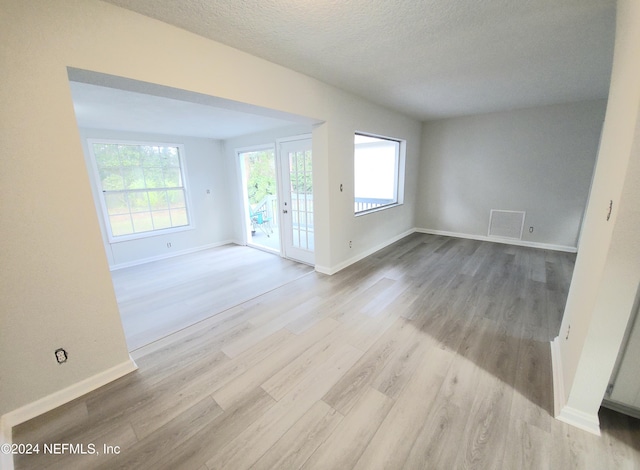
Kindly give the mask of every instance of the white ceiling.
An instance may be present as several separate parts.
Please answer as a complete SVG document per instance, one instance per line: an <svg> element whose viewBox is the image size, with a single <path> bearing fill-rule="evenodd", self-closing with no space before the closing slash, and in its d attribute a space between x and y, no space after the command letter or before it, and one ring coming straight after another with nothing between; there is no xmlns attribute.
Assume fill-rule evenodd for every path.
<svg viewBox="0 0 640 470"><path fill-rule="evenodd" d="M178 99L98 85L71 81L70 83L77 123L80 127L129 131L147 133L202 137L222 140L248 134L294 125L292 121L204 104L207 100L197 98L187 102L188 97L182 96Z"/></svg>
<svg viewBox="0 0 640 470"><path fill-rule="evenodd" d="M233 0L104 0L177 26L314 77L388 107L399 110L422 120L606 97L612 60L615 22L615 0Z"/></svg>

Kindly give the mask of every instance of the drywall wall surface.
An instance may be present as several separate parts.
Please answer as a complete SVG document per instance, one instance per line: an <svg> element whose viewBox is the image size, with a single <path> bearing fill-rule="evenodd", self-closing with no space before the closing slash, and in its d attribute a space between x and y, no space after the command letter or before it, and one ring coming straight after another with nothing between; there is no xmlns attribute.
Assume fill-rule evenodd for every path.
<svg viewBox="0 0 640 470"><path fill-rule="evenodd" d="M636 294L638 282L638 180L639 140L637 119L640 106L640 63L638 59L638 45L640 41L640 4L634 0L619 0L618 5L616 39L610 91L601 144L575 268L559 336L559 346L566 406L592 417L597 421L597 410L603 397L624 333ZM607 220L610 202L614 205L611 217Z"/></svg>
<svg viewBox="0 0 640 470"><path fill-rule="evenodd" d="M312 134L314 154L324 155L328 152L324 149L329 143L326 134L330 126L333 130L332 141L342 138L336 154L342 156L328 161L314 158L314 206L316 210L316 220L326 221L315 225L317 238L330 238L334 251L335 265L347 262L361 253L414 227L413 216L416 190L417 146L420 137L415 134L416 127L408 130L397 127L394 133L382 135L408 140L410 154L407 159L409 171L405 171L405 203L401 206L358 217L354 216L353 191L353 139L356 131L361 132L377 133L371 130L363 131L350 124L333 122L312 127L300 125L240 137L224 141L225 153L228 161L232 161L238 173L236 150L240 148L247 148L263 145L275 145L277 140L305 134ZM387 221L390 214L399 215L404 231L395 233ZM238 214L243 212L239 189L233 192L236 198L234 205ZM243 240L244 236L241 221L237 220L236 239ZM378 129L382 127L362 125L366 129ZM236 173L235 180L240 184L240 175ZM323 249L322 245L316 248L316 253ZM330 220L332 229L327 225L326 220ZM321 255L319 259L327 259Z"/></svg>
<svg viewBox="0 0 640 470"><path fill-rule="evenodd" d="M139 133L81 128L80 134L101 229L106 252L111 268L169 255L173 253L192 250L229 241L233 236L233 213L230 206L230 192L234 190L231 176L223 154L221 142L216 140L190 137ZM183 164L185 171L192 229L188 230L124 241L109 243L101 205L99 200L101 196L94 177L94 170L88 145L88 139L101 139L120 142L125 141L180 144L184 146Z"/></svg>
<svg viewBox="0 0 640 470"><path fill-rule="evenodd" d="M353 215L353 132L357 130L407 139L407 194L416 188L421 126L417 121L368 102L306 76L160 22L96 0L45 1L0 0L0 67L3 71L3 84L0 88L0 133L5 154L0 190L3 223L0 227L2 270L2 304L0 358L0 414L16 409L129 360L111 282L68 83L68 68L92 71L223 98L327 122L314 131L314 170L318 164L316 187L316 263L331 268L414 227L414 196L405 197L405 205L357 220ZM70 361L62 367L55 363L53 352L57 347L69 347ZM348 240L354 240L354 248L348 249ZM339 192L341 183L348 189Z"/></svg>
<svg viewBox="0 0 640 470"><path fill-rule="evenodd" d="M38 9L42 6L27 2L3 2L0 6L0 67L3 71L3 84L0 88L1 138L3 146L3 170L0 174L0 195L2 219L0 231L3 241L0 251L1 268L0 299L0 416L125 362L129 358L111 282L73 110L66 71L56 51L66 47L55 39L55 28L44 26ZM64 348L68 353L68 361L61 365L55 361L54 350Z"/></svg>
<svg viewBox="0 0 640 470"><path fill-rule="evenodd" d="M427 122L423 126L423 145L420 177L417 225L421 228L479 236L487 236L491 209L526 211L525 228L522 237L524 241L571 247L576 246L591 181L606 104L605 100L598 100L533 108Z"/></svg>
<svg viewBox="0 0 640 470"><path fill-rule="evenodd" d="M640 237L640 176L640 120L636 120L636 127L634 143L619 204L611 241L596 302L594 306L591 320L576 372L575 378L567 404L573 408L596 414L603 398L635 303L638 286L640 285ZM636 366L640 366L640 358L636 357Z"/></svg>
<svg viewBox="0 0 640 470"><path fill-rule="evenodd" d="M329 212L331 216L331 266L335 266L350 260L390 239L415 227L415 217L421 128L406 122L389 120L383 115L373 113L364 119L356 120L346 114L337 116L328 123L328 151L331 158L329 168L329 191L333 196L330 201ZM404 202L397 206L356 217L354 203L354 135L357 132L387 137L406 141L406 156L401 176L404 180ZM344 105L349 109L358 105L354 98L345 97Z"/></svg>

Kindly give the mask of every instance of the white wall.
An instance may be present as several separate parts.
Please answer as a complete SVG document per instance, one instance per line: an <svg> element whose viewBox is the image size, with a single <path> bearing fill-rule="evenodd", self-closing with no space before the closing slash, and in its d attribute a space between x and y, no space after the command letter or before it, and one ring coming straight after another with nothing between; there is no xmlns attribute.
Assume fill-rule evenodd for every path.
<svg viewBox="0 0 640 470"><path fill-rule="evenodd" d="M486 237L491 209L526 211L524 241L568 247L576 247L581 222L589 191L606 104L604 100L548 106L435 121L424 123L417 224L421 228ZM534 226L533 234L528 232L528 226Z"/></svg>
<svg viewBox="0 0 640 470"><path fill-rule="evenodd" d="M290 70L160 22L99 1L0 0L0 69L4 72L0 89L0 132L4 155L0 183L2 214L0 256L2 260L0 350L0 415L101 373L129 359L111 281L69 89L67 67L89 70L200 93L313 118L326 123L313 130L316 216L316 263L332 268L414 227L415 198L409 196L401 207L357 219L353 218L353 133L357 130L407 139L407 194L414 195L420 148L421 123ZM66 347L70 353L70 360L60 367L54 360L55 348ZM340 194L339 184L344 183L346 190ZM351 238L355 248L347 248Z"/></svg>
<svg viewBox="0 0 640 470"><path fill-rule="evenodd" d="M234 238L235 215L231 207L231 192L235 190L233 183L233 173L222 152L222 143L218 140L190 137L79 128L88 171L108 262L111 268L130 265L148 260L218 244L226 243ZM100 200L101 194L94 177L94 172L87 142L89 138L129 141L175 143L184 145L185 155L183 159L190 205L190 216L193 229L120 242L109 243ZM171 243L171 248L167 247L167 243Z"/></svg>
<svg viewBox="0 0 640 470"><path fill-rule="evenodd" d="M559 336L553 342L556 403L560 419L596 432L598 428L598 412L632 311L640 278L640 244L638 240L640 229L640 211L637 204L640 199L640 62L638 58L638 46L640 42L640 3L635 0L618 0L616 39L610 91L601 144L577 259ZM613 201L613 211L609 222L606 218L610 201Z"/></svg>
<svg viewBox="0 0 640 470"><path fill-rule="evenodd" d="M316 257L316 264L331 272L369 253L395 237L415 228L415 219L418 182L418 170L421 147L421 125L400 121L390 122L383 114L373 113L362 119L356 119L348 113L340 113L327 123L328 143L328 151L331 158L330 165L326 168L329 186L332 196L329 207L331 218L316 218L316 237L323 230L329 231L332 251L329 263ZM406 156L404 201L402 205L357 217L354 214L354 136L355 132L360 132L406 140ZM354 109L358 106L355 98L345 96L343 103L346 109ZM326 144L315 135L325 129L314 129L314 158L318 153L318 145ZM314 174L319 176L320 170L315 164L320 163L314 159ZM325 220L330 223L323 227ZM318 191L314 195L317 201ZM352 240L352 249L348 246ZM320 213L317 206L316 214ZM339 189L342 183L343 191Z"/></svg>

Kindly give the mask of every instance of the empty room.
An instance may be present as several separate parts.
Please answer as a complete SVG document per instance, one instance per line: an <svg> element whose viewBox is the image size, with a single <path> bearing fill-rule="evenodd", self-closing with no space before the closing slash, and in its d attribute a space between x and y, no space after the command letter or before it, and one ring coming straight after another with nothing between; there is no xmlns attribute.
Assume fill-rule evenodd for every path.
<svg viewBox="0 0 640 470"><path fill-rule="evenodd" d="M182 468L195 470L257 468L481 468L637 468L640 464L639 284L640 64L640 5L633 0L333 2L153 0L0 0L2 139L2 307L0 319L0 468Z"/></svg>

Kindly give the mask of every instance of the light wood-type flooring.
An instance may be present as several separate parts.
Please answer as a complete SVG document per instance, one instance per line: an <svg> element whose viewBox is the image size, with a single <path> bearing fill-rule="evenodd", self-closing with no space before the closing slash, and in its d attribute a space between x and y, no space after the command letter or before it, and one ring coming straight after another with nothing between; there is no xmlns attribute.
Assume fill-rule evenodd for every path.
<svg viewBox="0 0 640 470"><path fill-rule="evenodd" d="M291 261L266 252L236 245L227 245L219 247L132 267L112 271L112 279L129 351L137 349L170 334L290 282L314 270L309 266Z"/></svg>
<svg viewBox="0 0 640 470"><path fill-rule="evenodd" d="M640 422L609 410L601 410L602 437L597 437L553 419L550 413L553 407L549 340L557 334L576 255L415 233L331 277L312 273L135 352L139 370L58 409L14 428L14 442L94 444L102 454L103 444L120 447L119 455L38 455L16 458L16 468L183 469L465 469L631 469L640 467Z"/></svg>

